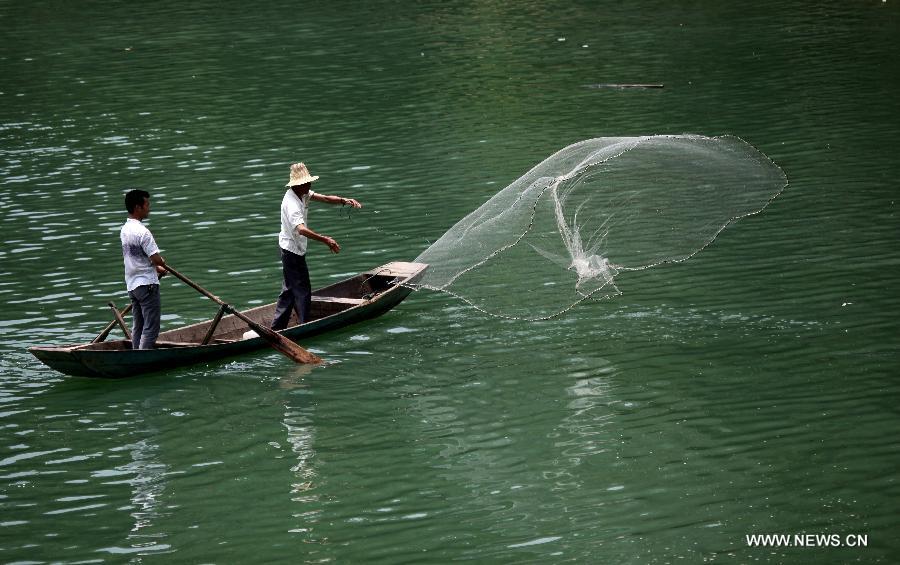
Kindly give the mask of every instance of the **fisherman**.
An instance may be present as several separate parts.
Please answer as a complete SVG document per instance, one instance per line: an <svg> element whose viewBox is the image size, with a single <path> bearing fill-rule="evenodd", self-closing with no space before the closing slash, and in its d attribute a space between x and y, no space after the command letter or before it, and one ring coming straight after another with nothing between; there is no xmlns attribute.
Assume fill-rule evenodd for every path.
<svg viewBox="0 0 900 565"><path fill-rule="evenodd" d="M327 245L333 253L338 253L342 247L331 237L317 233L309 228L307 222L309 200L327 203L362 208L361 204L355 199L321 194L311 190L311 184L320 177L311 175L306 167L302 162L291 165L289 181L286 186L287 190L281 203L281 230L279 236L279 243L283 272L283 284L274 313L271 328L277 331L287 327L293 309L297 312L299 325L308 321L311 304L311 286L305 257L308 237Z"/></svg>
<svg viewBox="0 0 900 565"><path fill-rule="evenodd" d="M166 275L165 262L159 253L159 249L152 234L141 222L150 215L150 195L146 190L134 189L125 194L125 207L128 213L128 219L122 227L120 233L124 261L126 285L132 305L133 326L132 331L132 349L153 349L160 330L161 303L159 289L159 277Z"/></svg>

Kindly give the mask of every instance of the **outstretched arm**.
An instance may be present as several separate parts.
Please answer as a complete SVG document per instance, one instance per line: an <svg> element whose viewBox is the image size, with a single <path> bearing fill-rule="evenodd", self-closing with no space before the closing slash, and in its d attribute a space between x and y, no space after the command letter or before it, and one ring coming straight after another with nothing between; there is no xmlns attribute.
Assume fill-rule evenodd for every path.
<svg viewBox="0 0 900 565"><path fill-rule="evenodd" d="M313 200L321 202L333 204L348 205L354 208L361 208L363 204L352 198L347 198L339 196L327 195L315 193L309 197Z"/></svg>

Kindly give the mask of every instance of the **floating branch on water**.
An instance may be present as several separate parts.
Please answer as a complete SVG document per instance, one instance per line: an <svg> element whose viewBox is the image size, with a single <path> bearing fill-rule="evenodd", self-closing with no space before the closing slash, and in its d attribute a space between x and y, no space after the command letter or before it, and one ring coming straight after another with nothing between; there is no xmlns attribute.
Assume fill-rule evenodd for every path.
<svg viewBox="0 0 900 565"><path fill-rule="evenodd" d="M590 84L582 85L586 88L602 89L603 88L621 89L630 88L642 88L646 89L655 88L664 88L664 84L652 83L619 84L617 83L602 83L598 84Z"/></svg>

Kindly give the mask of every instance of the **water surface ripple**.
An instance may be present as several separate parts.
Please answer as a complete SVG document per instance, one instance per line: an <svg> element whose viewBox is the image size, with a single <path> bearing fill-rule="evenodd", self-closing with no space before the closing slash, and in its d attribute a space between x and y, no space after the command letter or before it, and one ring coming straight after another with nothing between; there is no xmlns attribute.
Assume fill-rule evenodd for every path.
<svg viewBox="0 0 900 565"><path fill-rule="evenodd" d="M227 1L120 5L0 2L5 34L0 47L0 418L0 562L296 563L599 562L607 563L734 562L794 563L895 562L897 555L898 382L896 143L900 9L896 3L780 3L683 5L646 0L601 9L589 3L441 4L332 3L300 8L280 1L249 9ZM791 184L763 214L742 220L689 262L619 276L620 298L582 304L565 317L533 325L489 318L446 296L418 292L385 317L303 343L330 360L325 368L298 367L269 351L119 382L66 378L40 365L25 348L90 340L109 320L108 301L126 304L118 239L124 190L141 186L154 194L150 226L170 263L236 306L270 303L279 291L278 206L290 162L303 159L321 179L317 189L361 199L363 210L315 207L309 222L343 244L340 256L312 246L309 267L316 287L386 262L414 258L454 223L556 150L585 138L660 133L733 134L751 142L784 169ZM752 548L746 534L868 534L868 548ZM163 281L164 328L212 317L214 305L172 280ZM664 82L664 89L585 88L586 84Z"/></svg>

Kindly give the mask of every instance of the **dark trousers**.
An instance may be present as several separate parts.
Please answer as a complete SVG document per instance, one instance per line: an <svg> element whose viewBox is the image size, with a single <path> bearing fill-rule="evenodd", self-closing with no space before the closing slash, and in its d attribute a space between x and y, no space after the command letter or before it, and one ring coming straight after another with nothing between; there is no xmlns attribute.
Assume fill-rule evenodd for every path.
<svg viewBox="0 0 900 565"><path fill-rule="evenodd" d="M153 349L160 330L161 302L158 284L151 284L137 287L128 293L131 299L133 323L132 332L132 349Z"/></svg>
<svg viewBox="0 0 900 565"><path fill-rule="evenodd" d="M283 269L283 281L282 290L278 298L271 327L274 331L286 328L291 316L292 310L296 310L300 325L308 320L311 304L311 288L308 269L304 256L295 254L281 248L281 257Z"/></svg>

